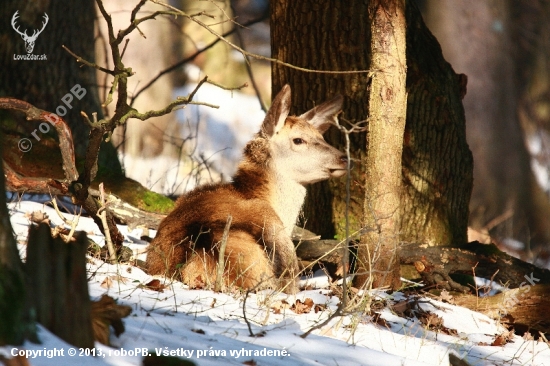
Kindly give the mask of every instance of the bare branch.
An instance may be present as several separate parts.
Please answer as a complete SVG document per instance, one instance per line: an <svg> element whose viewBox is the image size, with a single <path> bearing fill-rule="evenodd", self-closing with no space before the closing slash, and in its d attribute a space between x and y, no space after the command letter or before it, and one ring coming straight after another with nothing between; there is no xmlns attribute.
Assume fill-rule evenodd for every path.
<svg viewBox="0 0 550 366"><path fill-rule="evenodd" d="M222 39L217 38L209 44L188 57L176 63L161 71L152 79L148 82L140 89L134 94L130 101L130 105L132 105L139 95L149 88L154 83L161 77L171 72L176 70L185 64L193 60L198 56L211 48L217 44ZM250 21L241 25L246 27L257 23L262 21L266 19L264 15L263 17L256 19ZM236 31L236 28L233 29L223 34L223 37L227 37Z"/></svg>
<svg viewBox="0 0 550 366"><path fill-rule="evenodd" d="M46 122L50 123L56 129L59 139L60 148L63 162L63 166L66 182L71 182L79 178L75 164L75 158L74 147L71 130L65 121L60 117L53 113L48 112L35 107L27 102L13 98L0 98L0 109L15 110L25 113L27 120Z"/></svg>
<svg viewBox="0 0 550 366"><path fill-rule="evenodd" d="M113 75L114 75L114 71L107 69L96 64L97 63L90 62L81 57L77 55L69 49L64 45L62 45L62 48L75 58L77 62L79 62L87 66L91 67L108 74Z"/></svg>

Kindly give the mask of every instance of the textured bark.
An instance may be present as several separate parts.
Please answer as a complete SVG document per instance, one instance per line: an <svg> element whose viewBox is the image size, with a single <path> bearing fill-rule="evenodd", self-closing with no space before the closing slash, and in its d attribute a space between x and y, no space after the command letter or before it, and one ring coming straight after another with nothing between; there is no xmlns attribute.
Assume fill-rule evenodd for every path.
<svg viewBox="0 0 550 366"><path fill-rule="evenodd" d="M94 47L94 25L95 13L93 0L75 2L70 0L48 1L27 1L9 0L3 2L0 8L0 17L6 20L0 23L0 67L3 71L0 75L0 96L7 96L24 100L45 111L54 112L61 105L68 111L63 117L69 124L73 133L77 158L83 158L88 142L89 128L80 115L81 110L90 115L96 111L100 119L102 115L97 89L96 70L88 67L83 67L60 46L65 45L76 54L92 62L95 58ZM16 11L19 11L18 26L21 31L27 30L29 35L42 26L44 13L49 17L48 23L36 40L33 55L46 55L47 60L39 61L14 60L14 55L26 55L25 45L20 35L12 28L10 20ZM100 166L111 173L122 174L113 144L103 142L100 157ZM71 109L61 100L77 84L85 89L86 93L79 101L75 95L70 103ZM36 126L22 132L27 138Z"/></svg>
<svg viewBox="0 0 550 366"><path fill-rule="evenodd" d="M401 210L400 205L402 153L407 101L405 84L406 78L406 64L405 49L406 41L405 2L400 0L381 1L370 1L369 14L371 29L371 64L372 76L369 100L369 116L367 128L367 147L362 164L368 177L365 181L365 197L363 211L363 224L365 229L358 252L358 272L354 280L356 286L360 288L367 284L377 288L386 286L396 290L400 285L400 279L397 249L399 242L399 227L401 219Z"/></svg>
<svg viewBox="0 0 550 366"><path fill-rule="evenodd" d="M521 288L513 289L493 296L481 298L471 295L462 295L454 297L454 303L459 306L463 306L472 310L480 312L494 319L500 320L501 316L507 315L501 322L514 328L516 334L528 331L533 335L538 336L538 331L547 334L550 332L550 323L547 316L544 316L550 312L550 301L547 296L550 292L550 284L533 286L525 285Z"/></svg>
<svg viewBox="0 0 550 366"><path fill-rule="evenodd" d="M408 94L407 119L404 139L403 160L403 177L401 239L405 242L426 243L430 245L462 244L467 242L468 206L473 184L472 178L473 162L472 155L466 142L465 117L461 98L465 95L467 78L463 75L457 75L449 63L444 59L438 42L425 25L418 10L411 2L407 2L407 90Z"/></svg>
<svg viewBox="0 0 550 366"><path fill-rule="evenodd" d="M436 40L427 29L414 2L406 1L407 37L407 82L408 104L403 157L403 176L401 240L439 244L466 243L468 203L472 188L472 157L465 140L464 114L461 99L465 92L466 78L457 75L443 58ZM329 11L312 0L296 2L280 0L271 2L272 56L295 65L320 70L365 70L370 68L370 34L367 7L369 2L353 1L332 3ZM368 74L349 74L345 75L306 73L273 64L273 92L277 92L286 82L293 88L293 113L304 112L316 102L338 92L345 96L343 112L339 119L355 122L368 118L367 101L370 87ZM345 179L339 179L309 186L304 212L308 228L326 238L344 235ZM364 183L367 177L364 167L356 164L352 172L350 227L352 233L360 229L363 211ZM361 160L365 150L365 133L350 135L352 159ZM336 128L324 135L333 146L344 147L344 139Z"/></svg>
<svg viewBox="0 0 550 366"><path fill-rule="evenodd" d="M486 245L473 242L458 248L452 247L429 247L417 244L402 245L400 248L401 264L412 264L421 261L428 271L436 269L446 274L457 274L474 275L484 278L492 278L497 283L505 284L511 288L519 287L526 282L525 276L532 276L538 280L532 281L538 284L550 284L550 270L542 269L502 252L492 244Z"/></svg>
<svg viewBox="0 0 550 366"><path fill-rule="evenodd" d="M86 268L86 252L88 244L85 232L77 232L74 241L66 243L59 237L52 239L49 226L41 223L39 227L30 227L27 249L27 260L25 267L27 278L27 290L30 295L27 298L28 306L37 317L37 321L63 340L77 347L93 348L94 344L91 316L91 304L89 295Z"/></svg>
<svg viewBox="0 0 550 366"><path fill-rule="evenodd" d="M359 0L330 3L330 10L313 0L301 1L278 0L270 2L271 10L271 23L272 57L299 66L317 70L367 70L370 62L368 50L370 34L367 12L367 2ZM348 74L331 74L307 73L273 64L272 71L273 96L288 82L292 89L292 114L302 113L332 95L339 93L345 96L343 111L340 120L361 121L367 119L368 73ZM309 186L304 209L304 217L306 228L327 238L331 238L338 232L340 236L344 233L345 189L345 179L334 179ZM352 208L352 230L358 230L360 226L364 192L364 172L360 165L352 170L351 204ZM353 159L360 160L365 145L365 133L357 133L350 136L352 148L351 153ZM344 141L342 134L334 127L325 134L325 139L335 146L342 148Z"/></svg>

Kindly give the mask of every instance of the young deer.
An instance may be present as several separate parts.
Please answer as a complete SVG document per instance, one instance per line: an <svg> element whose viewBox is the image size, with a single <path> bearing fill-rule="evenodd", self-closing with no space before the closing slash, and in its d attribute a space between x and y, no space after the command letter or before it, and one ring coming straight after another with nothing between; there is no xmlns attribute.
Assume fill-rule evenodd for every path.
<svg viewBox="0 0 550 366"><path fill-rule="evenodd" d="M289 85L285 85L274 101L263 122L260 132L245 146L243 158L231 183L221 183L199 187L181 197L176 203L176 207L160 224L157 235L151 244L147 258L147 266L150 274L163 274L169 276L179 273L180 279L191 287L215 283L219 249L228 216L233 216L225 251L224 284L247 288L259 288L270 287L292 292L296 290L296 281L299 271L297 258L291 238L291 232L299 214L306 194L305 185L346 174L347 157L325 141L322 135L336 120L342 104L342 96L337 97L318 106L298 117L289 116L291 93Z"/></svg>

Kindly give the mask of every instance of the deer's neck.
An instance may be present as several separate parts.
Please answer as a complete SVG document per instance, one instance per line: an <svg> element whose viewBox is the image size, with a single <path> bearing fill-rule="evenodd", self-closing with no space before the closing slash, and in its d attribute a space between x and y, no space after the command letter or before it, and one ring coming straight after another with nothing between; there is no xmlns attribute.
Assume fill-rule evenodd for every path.
<svg viewBox="0 0 550 366"><path fill-rule="evenodd" d="M275 172L275 180L271 198L271 204L274 209L283 223L286 233L290 236L301 210L306 194L306 188L300 184L277 172Z"/></svg>
<svg viewBox="0 0 550 366"><path fill-rule="evenodd" d="M306 188L289 177L284 166L277 166L276 162L272 160L267 143L265 139L258 138L249 142L245 148L243 162L242 160L233 181L233 186L247 198L258 198L267 200L282 222L286 233L290 236L301 210L306 194Z"/></svg>

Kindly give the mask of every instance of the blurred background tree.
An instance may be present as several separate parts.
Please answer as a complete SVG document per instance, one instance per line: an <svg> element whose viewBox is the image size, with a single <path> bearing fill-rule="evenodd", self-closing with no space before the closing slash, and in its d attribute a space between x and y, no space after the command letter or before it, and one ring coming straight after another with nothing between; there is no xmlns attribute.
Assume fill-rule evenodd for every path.
<svg viewBox="0 0 550 366"><path fill-rule="evenodd" d="M549 177L550 167L549 110L550 23L550 6L547 1L539 0L504 1L498 0L474 1L428 0L422 3L426 22L440 43L446 58L456 70L468 76L467 94L464 99L467 127L467 139L474 156L474 186L470 207L470 225L477 230L489 230L496 239L514 238L527 245L550 243L550 188Z"/></svg>

